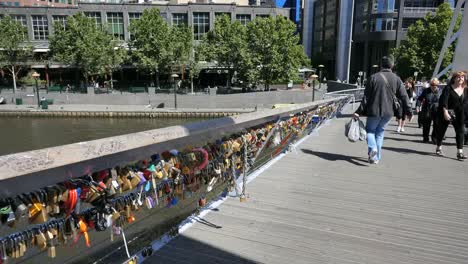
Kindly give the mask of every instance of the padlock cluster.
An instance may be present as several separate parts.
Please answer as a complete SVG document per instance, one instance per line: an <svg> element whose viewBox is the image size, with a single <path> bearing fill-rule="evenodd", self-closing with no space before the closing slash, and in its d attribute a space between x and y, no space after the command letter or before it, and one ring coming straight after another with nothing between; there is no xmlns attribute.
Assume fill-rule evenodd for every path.
<svg viewBox="0 0 468 264"><path fill-rule="evenodd" d="M202 207L207 204L206 194L219 187L232 190L238 177L253 168L257 158L264 148L270 149L270 158L287 149L288 144L301 137L323 120L336 113L337 105L328 106L297 114L273 123L267 123L198 148L189 147L180 151L175 149L155 154L149 158L121 167L111 168L42 188L31 192L0 200L0 219L2 223L13 228L28 227L23 231L13 233L0 239L0 250L3 264L9 258L21 258L28 248L36 247L40 250L46 250L49 257L56 258L56 246L68 244L72 245L83 239L89 248L91 244L90 230L101 232L110 230L111 241L123 232L123 228L128 224L136 221L135 212L141 209L168 208L177 205L180 200L188 199Z"/></svg>

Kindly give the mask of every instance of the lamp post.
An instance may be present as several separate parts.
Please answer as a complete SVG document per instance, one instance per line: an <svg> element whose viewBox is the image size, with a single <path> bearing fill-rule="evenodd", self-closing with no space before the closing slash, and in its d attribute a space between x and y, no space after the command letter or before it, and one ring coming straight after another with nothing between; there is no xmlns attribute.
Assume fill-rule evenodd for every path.
<svg viewBox="0 0 468 264"><path fill-rule="evenodd" d="M379 66L375 64L372 66L373 72L374 73L376 73Z"/></svg>
<svg viewBox="0 0 468 264"><path fill-rule="evenodd" d="M322 77L322 70L325 66L320 64L319 66L318 64L319 72L319 90L321 89Z"/></svg>
<svg viewBox="0 0 468 264"><path fill-rule="evenodd" d="M40 76L40 74L36 72L35 72L31 75L35 80L36 90L37 100L38 108L40 108L40 103L39 92L38 83L38 79Z"/></svg>
<svg viewBox="0 0 468 264"><path fill-rule="evenodd" d="M177 109L177 96L176 89L177 91L176 86L176 78L180 77L175 73L171 75L172 80L173 78L174 92L174 101L175 109Z"/></svg>
<svg viewBox="0 0 468 264"><path fill-rule="evenodd" d="M414 73L414 78L415 76L414 81L415 83L417 81L418 73L416 70Z"/></svg>
<svg viewBox="0 0 468 264"><path fill-rule="evenodd" d="M315 74L314 74L310 77L312 77L312 87L313 85L312 90L312 102L315 101L315 80L316 80L318 76Z"/></svg>

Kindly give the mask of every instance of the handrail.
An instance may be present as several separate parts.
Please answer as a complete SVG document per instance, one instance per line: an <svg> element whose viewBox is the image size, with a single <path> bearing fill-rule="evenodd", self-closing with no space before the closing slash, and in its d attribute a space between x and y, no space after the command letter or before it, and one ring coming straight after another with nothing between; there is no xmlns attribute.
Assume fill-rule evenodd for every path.
<svg viewBox="0 0 468 264"><path fill-rule="evenodd" d="M125 244L127 255L130 259L129 251L141 250L144 245L160 236L161 231L173 233L175 224L229 189L236 186L237 180L242 176L245 183L247 173L261 166L289 148L291 144L302 138L334 116L349 102L351 96L342 96L334 98L284 108L271 109L224 118L180 126L176 126L39 150L0 156L0 173L2 209L3 218L12 229L0 228L0 252L14 258L23 257L38 263L46 262L47 255L62 263L90 261L117 263L123 259L122 252L112 237L121 233L123 238L138 243ZM21 251L17 245L28 242L30 236L39 236L36 244L43 252L38 255L36 250ZM58 246L64 246L60 256L54 256L57 236L59 240ZM75 243L83 232L86 243ZM245 185L239 198L246 200ZM125 225L125 236L121 226ZM111 241L107 234L111 231ZM45 232L47 237L40 237ZM174 208L163 212L167 208Z"/></svg>
<svg viewBox="0 0 468 264"><path fill-rule="evenodd" d="M0 156L0 180L2 184L0 191L0 198L7 197L30 190L37 187L37 178L45 186L112 167L121 165L136 160L146 159L152 153L158 153L170 149L182 148L188 145L200 145L246 129L303 111L340 100L340 98L334 98L303 104L299 104L286 108L272 109L184 125L163 128L107 138L31 151Z"/></svg>

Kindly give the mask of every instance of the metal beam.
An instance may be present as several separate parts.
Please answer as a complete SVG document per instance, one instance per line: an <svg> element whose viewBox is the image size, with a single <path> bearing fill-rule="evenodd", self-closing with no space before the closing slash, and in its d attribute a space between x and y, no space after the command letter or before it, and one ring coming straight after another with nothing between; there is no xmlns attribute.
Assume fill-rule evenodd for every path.
<svg viewBox="0 0 468 264"><path fill-rule="evenodd" d="M433 77L437 76L443 60L445 56L445 53L449 46L454 42L457 37L452 35L458 15L461 9L462 4L465 3L465 0L461 0L457 2L457 5L454 11L450 25L446 35L444 43L440 53L439 56L436 66L433 73ZM465 26L467 17L466 12L467 14L467 8L465 8L465 15L459 32L462 32L459 36L463 35L463 27L464 28L468 27L468 26ZM457 50L461 52L461 46L463 45L458 45ZM456 52L454 58L456 58L457 53ZM445 69L443 70L447 70L449 69Z"/></svg>
<svg viewBox="0 0 468 264"><path fill-rule="evenodd" d="M459 36L456 49L455 50L452 69L455 71L464 70L468 70L468 52L466 49L468 46L468 7L466 3L468 1L465 1L465 5L464 12L462 20L462 23L459 32Z"/></svg>

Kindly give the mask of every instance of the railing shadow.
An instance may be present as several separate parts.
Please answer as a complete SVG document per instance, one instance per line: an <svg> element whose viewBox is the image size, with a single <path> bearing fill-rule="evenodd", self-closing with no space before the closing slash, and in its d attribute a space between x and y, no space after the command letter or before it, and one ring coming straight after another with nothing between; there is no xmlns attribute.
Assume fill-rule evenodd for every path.
<svg viewBox="0 0 468 264"><path fill-rule="evenodd" d="M364 158L360 157L356 157L345 155L333 153L324 152L314 151L307 149L301 149L303 153L314 155L326 160L331 161L346 161L353 164L357 166L366 166L368 165L361 163L363 162L367 163L368 161Z"/></svg>
<svg viewBox="0 0 468 264"><path fill-rule="evenodd" d="M257 262L230 252L220 247L227 247L227 245L221 245L217 247L207 244L184 235L179 235L179 236L166 245L144 261L143 263L189 263L193 264L220 263L244 263L248 264Z"/></svg>

